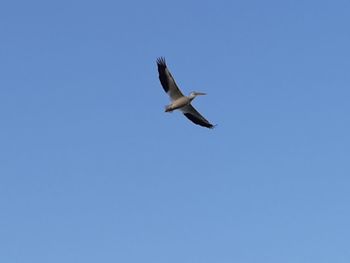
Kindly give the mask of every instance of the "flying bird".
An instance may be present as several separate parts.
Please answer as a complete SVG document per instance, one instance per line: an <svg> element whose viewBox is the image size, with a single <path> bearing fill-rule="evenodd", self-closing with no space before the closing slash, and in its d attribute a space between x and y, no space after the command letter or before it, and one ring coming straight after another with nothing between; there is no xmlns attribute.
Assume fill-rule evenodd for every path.
<svg viewBox="0 0 350 263"><path fill-rule="evenodd" d="M204 118L191 104L192 100L197 96L202 95L206 95L206 93L193 91L188 96L184 96L180 89L178 87L175 81L167 67L166 63L165 58L161 57L157 59L157 63L159 75L159 79L164 90L169 96L171 100L171 104L167 105L165 108L165 112L171 112L178 109L191 121L196 124L205 127L210 128L214 128L214 125Z"/></svg>

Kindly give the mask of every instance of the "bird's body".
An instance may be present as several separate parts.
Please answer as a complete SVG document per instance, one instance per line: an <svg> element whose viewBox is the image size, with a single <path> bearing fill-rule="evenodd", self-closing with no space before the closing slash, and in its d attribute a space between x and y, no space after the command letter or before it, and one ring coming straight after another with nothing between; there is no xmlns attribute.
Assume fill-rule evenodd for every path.
<svg viewBox="0 0 350 263"><path fill-rule="evenodd" d="M166 106L165 108L165 112L172 112L174 110L183 108L185 106L190 105L191 102L194 98L189 97L185 96L184 96L172 101L172 103L171 104Z"/></svg>
<svg viewBox="0 0 350 263"><path fill-rule="evenodd" d="M163 88L170 97L172 103L165 107L165 112L171 112L175 110L181 110L186 117L194 123L201 126L209 128L215 127L201 115L191 104L192 100L199 95L206 95L205 93L199 92L191 92L189 96L184 96L180 90L177 86L169 70L168 69L164 58L158 58L157 61L158 70L159 74L159 78Z"/></svg>

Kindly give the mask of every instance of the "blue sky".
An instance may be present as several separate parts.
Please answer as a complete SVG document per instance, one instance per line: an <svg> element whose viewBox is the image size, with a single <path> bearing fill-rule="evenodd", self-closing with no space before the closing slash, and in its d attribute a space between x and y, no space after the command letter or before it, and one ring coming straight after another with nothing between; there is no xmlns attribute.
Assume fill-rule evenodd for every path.
<svg viewBox="0 0 350 263"><path fill-rule="evenodd" d="M189 1L3 1L0 5L0 121L0 234L0 262L53 263L60 262L172 262L309 263L350 262L350 220L350 125L349 121L350 75L350 1ZM193 90L207 92L208 96L198 98L193 103L206 118L219 126L211 130L194 125L177 112L168 115L162 111L168 100L159 83L155 59L165 55L169 68L185 94Z"/></svg>

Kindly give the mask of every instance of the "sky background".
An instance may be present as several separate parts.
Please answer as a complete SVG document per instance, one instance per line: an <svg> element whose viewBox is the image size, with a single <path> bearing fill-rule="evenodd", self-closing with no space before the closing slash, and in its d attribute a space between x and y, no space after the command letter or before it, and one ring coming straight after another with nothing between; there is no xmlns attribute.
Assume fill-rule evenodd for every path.
<svg viewBox="0 0 350 263"><path fill-rule="evenodd" d="M346 263L350 262L350 121L350 30L350 4L349 0L315 1L242 0L238 1L78 1L1 1L0 9L0 262L13 263L139 262L162 263L222 262L261 263ZM209 95L198 98L192 103L209 120L218 126L212 130L194 125L178 112L166 114L163 108L169 101L160 85L155 61L158 56L165 56L170 70L185 94L193 90L205 92Z"/></svg>

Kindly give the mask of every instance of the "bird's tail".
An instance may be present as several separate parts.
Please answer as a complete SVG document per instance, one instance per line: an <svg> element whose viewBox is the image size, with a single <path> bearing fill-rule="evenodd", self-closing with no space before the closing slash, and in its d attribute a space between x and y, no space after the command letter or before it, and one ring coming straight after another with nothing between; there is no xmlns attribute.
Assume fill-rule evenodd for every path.
<svg viewBox="0 0 350 263"><path fill-rule="evenodd" d="M165 112L172 112L173 110L170 105L166 105L165 108Z"/></svg>

